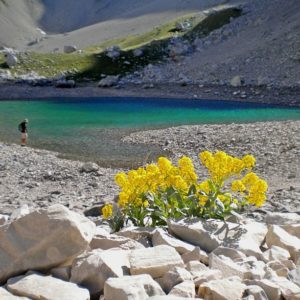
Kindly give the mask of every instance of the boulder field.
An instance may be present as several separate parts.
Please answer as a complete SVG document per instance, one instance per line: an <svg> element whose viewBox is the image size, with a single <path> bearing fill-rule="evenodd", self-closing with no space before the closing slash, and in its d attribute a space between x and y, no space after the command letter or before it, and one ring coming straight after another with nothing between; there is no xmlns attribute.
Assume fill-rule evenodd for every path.
<svg viewBox="0 0 300 300"><path fill-rule="evenodd" d="M190 220L184 219L178 221L170 220L166 228L147 228L127 227L113 234L107 224L98 220L97 225L83 215L72 211L60 204L56 204L45 209L38 209L23 215L15 215L14 219L7 219L0 228L0 298L7 299L86 300L90 299L111 300L151 300L209 299L218 300L249 299L292 300L300 299L300 236L299 215L291 214L269 213L262 223L245 217L231 218L229 222L199 219Z"/></svg>

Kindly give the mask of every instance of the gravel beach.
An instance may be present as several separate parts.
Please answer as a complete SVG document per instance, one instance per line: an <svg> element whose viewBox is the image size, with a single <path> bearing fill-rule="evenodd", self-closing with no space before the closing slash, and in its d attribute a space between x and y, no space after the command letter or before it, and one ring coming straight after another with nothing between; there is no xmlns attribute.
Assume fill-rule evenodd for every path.
<svg viewBox="0 0 300 300"><path fill-rule="evenodd" d="M298 158L300 154L300 121L286 121L284 122L266 122L246 124L209 125L183 126L159 130L143 131L132 134L124 138L125 142L135 143L156 144L171 153L171 158L175 163L181 155L189 155L193 160L200 178L206 176L205 171L199 164L198 153L205 150L215 151L222 150L239 157L249 153L255 156L257 160L256 173L268 181L269 187L268 200L266 205L258 210L251 212L251 214L263 214L266 210L286 212L300 212L300 167ZM10 214L16 209L26 204L31 208L46 207L55 203L60 203L72 209L82 212L94 206L98 206L107 201L113 201L118 192L118 188L114 182L114 175L122 169L109 169L101 168L94 164L66 160L59 158L57 153L9 144L0 143L0 213Z"/></svg>

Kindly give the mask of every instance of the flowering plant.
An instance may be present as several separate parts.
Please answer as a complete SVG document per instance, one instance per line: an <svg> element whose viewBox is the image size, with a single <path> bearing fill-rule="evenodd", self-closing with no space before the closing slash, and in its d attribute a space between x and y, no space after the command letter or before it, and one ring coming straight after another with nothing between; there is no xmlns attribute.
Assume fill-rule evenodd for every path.
<svg viewBox="0 0 300 300"><path fill-rule="evenodd" d="M247 155L240 159L219 151L214 154L207 150L199 154L200 161L208 170L209 178L203 181L199 181L192 160L185 156L179 159L177 166L173 165L167 158L159 157L157 164L150 164L145 167L134 170L130 170L127 174L122 172L115 175L115 180L121 189L118 202L118 212L114 214L112 205L107 205L102 208L103 217L113 224L114 230L119 230L129 219L135 226L149 226L166 225L167 219L175 219L183 217L198 217L224 219L232 213L250 205L261 206L266 199L267 183L256 175L252 170L255 164L255 158L251 155ZM117 219L119 225L114 224Z"/></svg>

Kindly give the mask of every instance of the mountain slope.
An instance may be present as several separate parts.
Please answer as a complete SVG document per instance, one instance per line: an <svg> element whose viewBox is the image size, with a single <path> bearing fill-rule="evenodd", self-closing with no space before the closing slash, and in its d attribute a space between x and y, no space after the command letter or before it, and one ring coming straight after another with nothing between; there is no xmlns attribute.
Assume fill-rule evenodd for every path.
<svg viewBox="0 0 300 300"><path fill-rule="evenodd" d="M222 0L154 0L150 1L146 0L68 0L0 0L0 46L14 47L20 50L31 50L49 52L56 48L61 48L66 44L74 44L81 48L91 45L98 44L106 40L112 39L131 34L138 34L147 31L172 19L185 14L198 11L225 2ZM47 33L46 39L40 40L43 36L38 28L40 28Z"/></svg>

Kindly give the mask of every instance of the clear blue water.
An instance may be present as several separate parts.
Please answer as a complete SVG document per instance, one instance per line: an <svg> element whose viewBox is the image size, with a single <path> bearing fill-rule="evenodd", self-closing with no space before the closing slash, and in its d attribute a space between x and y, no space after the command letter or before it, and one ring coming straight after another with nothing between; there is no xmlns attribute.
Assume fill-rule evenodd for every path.
<svg viewBox="0 0 300 300"><path fill-rule="evenodd" d="M160 128L180 125L197 124L240 123L262 121L300 119L300 108L290 108L259 104L224 101L176 99L122 98L75 98L70 99L62 99L6 101L0 101L0 139L3 141L19 143L18 123L25 118L29 118L30 145L57 151L67 154L71 157L90 158L108 161L114 161L134 159L138 156L145 157L150 150L153 154L159 153L160 149L143 145L135 146L121 143L121 137L133 131L152 128Z"/></svg>

